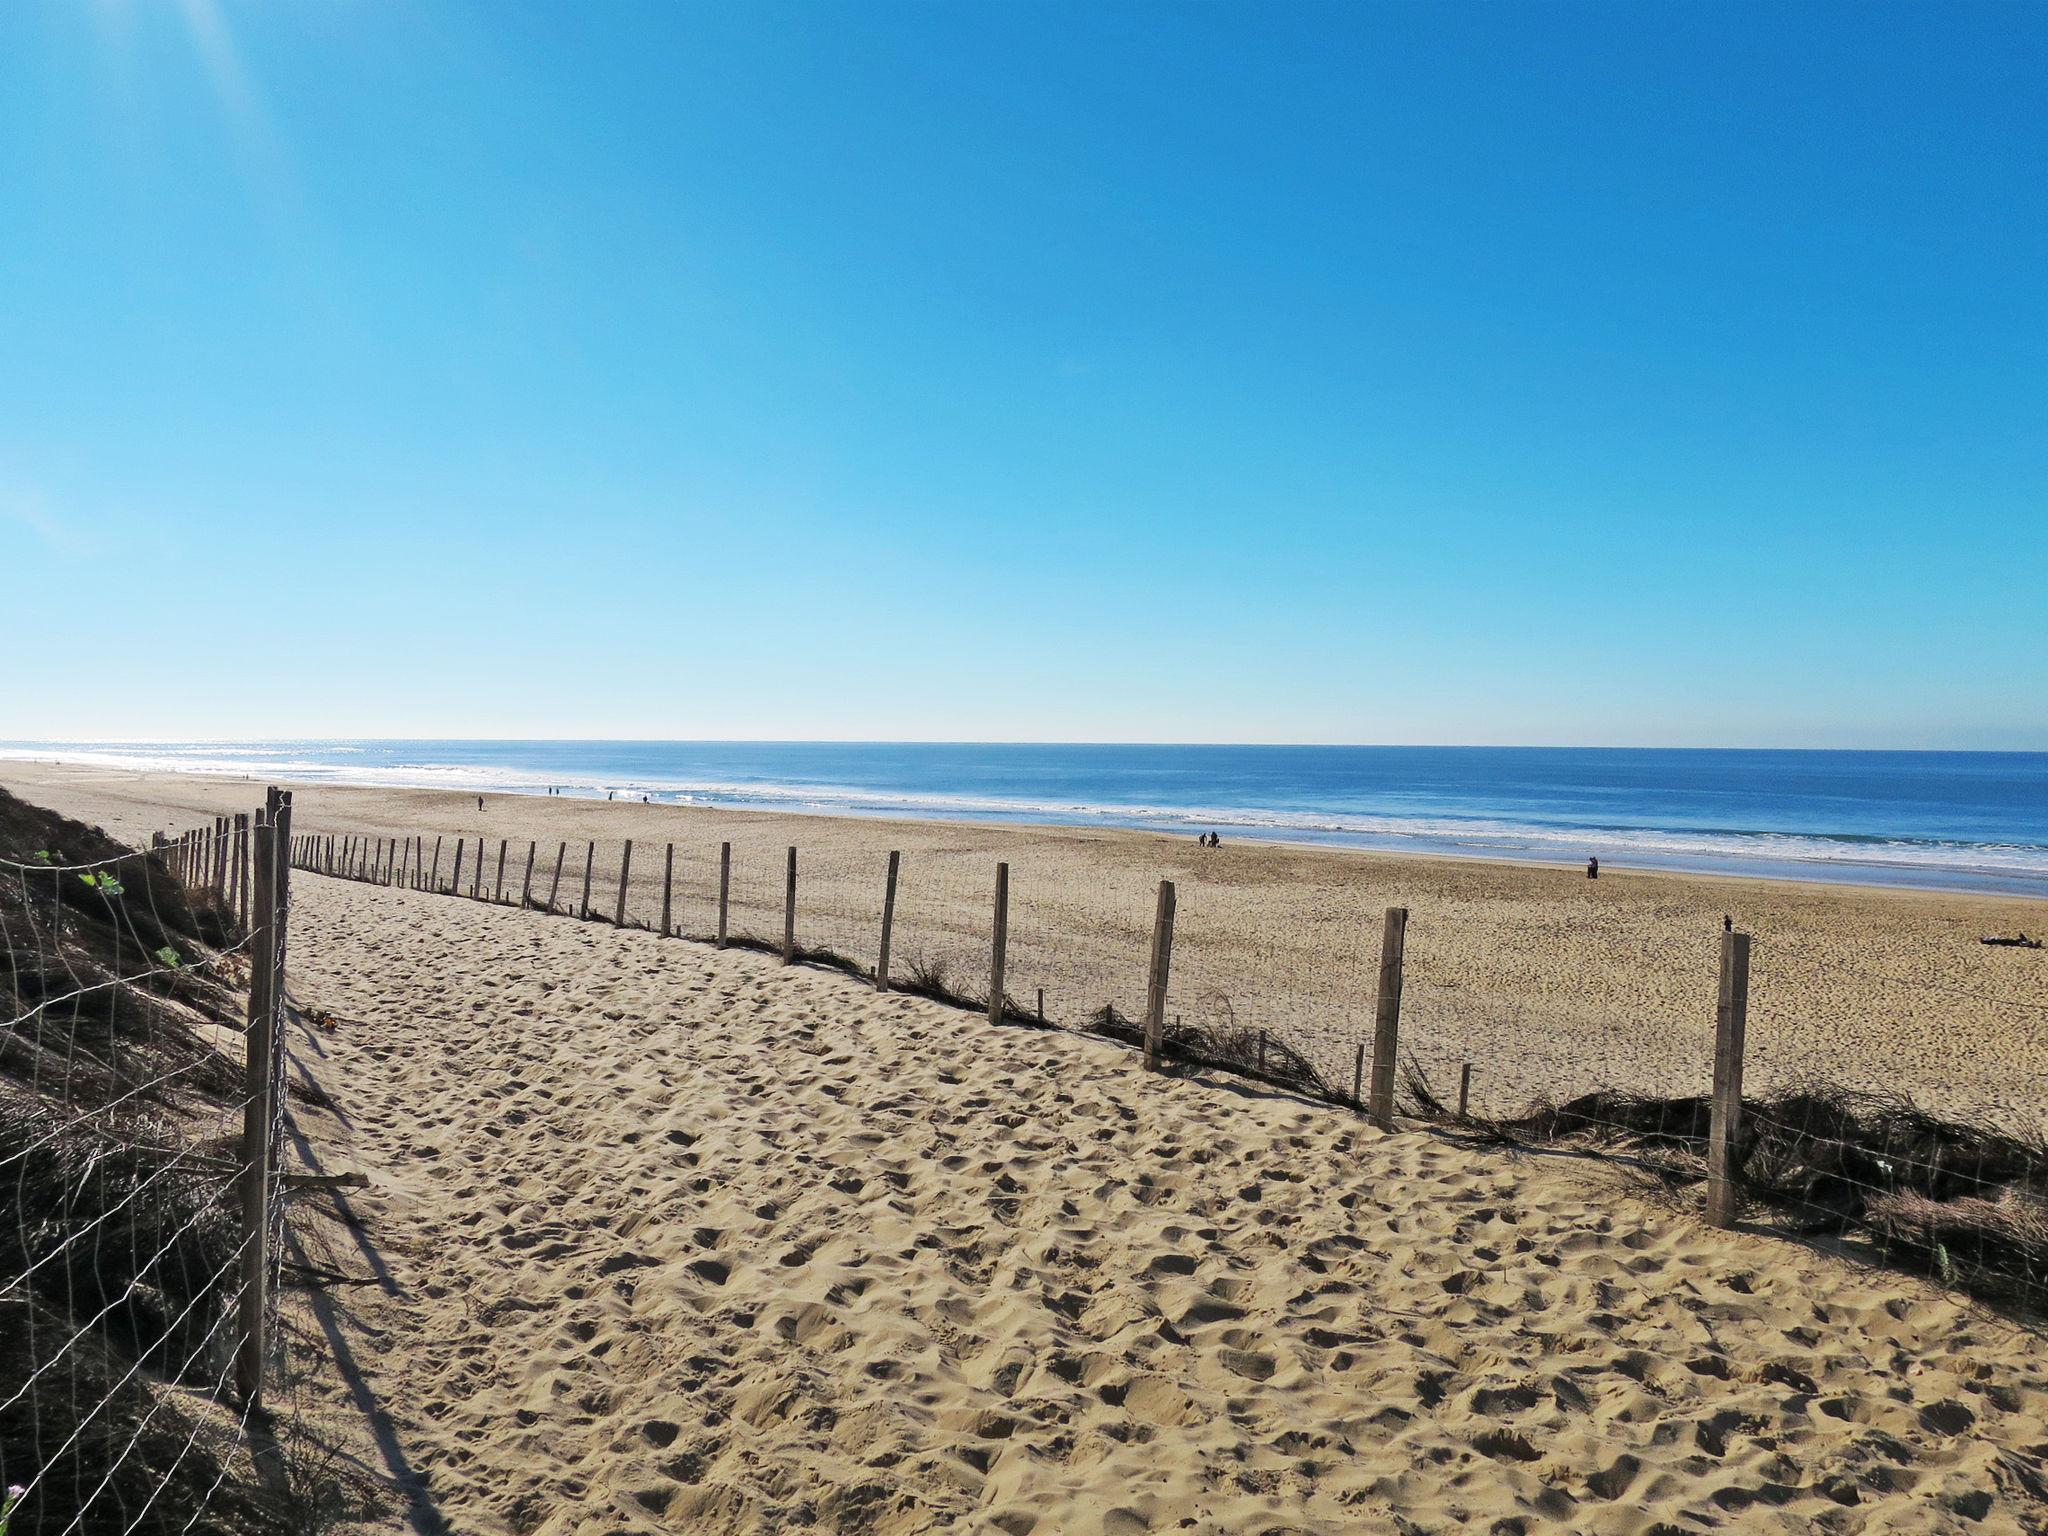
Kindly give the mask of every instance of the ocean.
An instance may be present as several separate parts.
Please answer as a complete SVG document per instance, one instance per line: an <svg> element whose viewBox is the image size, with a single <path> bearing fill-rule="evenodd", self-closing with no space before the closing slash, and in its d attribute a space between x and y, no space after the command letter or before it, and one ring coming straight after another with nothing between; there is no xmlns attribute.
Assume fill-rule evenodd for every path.
<svg viewBox="0 0 2048 1536"><path fill-rule="evenodd" d="M2048 895L2048 753L1895 752L1673 749L417 740L104 743L0 741L0 756L304 781L521 793L564 793L797 812L1131 828L1423 853L1607 864L1694 871Z"/></svg>

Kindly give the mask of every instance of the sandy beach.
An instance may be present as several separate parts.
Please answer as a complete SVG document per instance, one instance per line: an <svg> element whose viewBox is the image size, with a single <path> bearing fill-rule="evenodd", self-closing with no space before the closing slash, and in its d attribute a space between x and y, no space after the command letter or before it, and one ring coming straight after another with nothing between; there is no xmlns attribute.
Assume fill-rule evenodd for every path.
<svg viewBox="0 0 2048 1536"><path fill-rule="evenodd" d="M994 864L1011 865L1008 992L1068 1024L1104 1003L1139 1012L1157 881L1172 877L1179 887L1172 1010L1261 1029L1302 1052L1334 1085L1349 1086L1357 1045L1369 1032L1384 907L1409 908L1402 1050L1441 1087L1472 1061L1475 1106L1493 1114L1603 1086L1663 1093L1702 1092L1710 1075L1717 941L1724 914L1755 936L1747 1082L1754 1093L1817 1081L1911 1095L1928 1108L2032 1133L2048 1124L2048 953L1980 946L1981 933L2048 930L2048 903L2021 898L1610 870L1595 883L1573 868L1238 843L1205 853L1188 840L1147 834L762 814L542 797L463 794L300 785L295 822L301 831L439 840L445 881L458 839L484 839L486 891L496 882L501 841L515 900L529 843L536 845L535 898L548 894L555 858L566 847L557 904L580 903L584 850L594 841L593 906L613 914L623 841L633 839L628 921L659 924L664 848L675 845L675 923L700 934L711 926L719 842L733 843L733 926L779 937L786 846L800 849L799 941L874 963L887 850L903 851L894 970L921 961L986 989ZM260 787L236 781L12 763L0 766L0 783L132 838L253 804Z"/></svg>
<svg viewBox="0 0 2048 1536"><path fill-rule="evenodd" d="M384 1529L573 1533L1286 1532L2004 1531L2039 1529L2048 1425L2048 1354L2038 1336L1915 1279L1860 1269L1783 1239L1723 1233L1629 1192L1614 1169L1460 1149L1421 1131L1382 1136L1345 1113L1211 1079L1147 1078L1127 1050L1075 1035L1012 1029L765 955L300 875L294 993L316 1016L293 1041L295 1066L336 1104L293 1111L302 1161L370 1181L306 1239L315 1262L377 1281L324 1295L319 1316L297 1307L299 1404L403 1490Z"/></svg>
<svg viewBox="0 0 2048 1536"><path fill-rule="evenodd" d="M1212 1075L1148 1076L1127 1048L1074 1033L1011 1028L829 970L595 922L298 872L293 875L290 1167L364 1182L296 1203L293 1271L343 1279L286 1293L284 1412L384 1492L353 1530L604 1536L610 1533L1256 1532L2034 1531L2048 1518L2048 1349L2038 1332L1931 1284L1775 1235L1709 1229L1692 1205L1651 1198L1609 1163L1473 1147ZM1837 909L1931 961L1950 925L2024 909L1864 892L1619 879L1599 893L1609 933L1736 897L1812 933ZM1256 915L1288 871L1461 911L1470 934L1486 901L1550 924L1579 892L1550 872L1242 850L1246 873L1222 884ZM1048 879L1071 868L1073 903L1180 852L1155 840L856 825L924 857L1002 855ZM25 790L132 837L246 800L243 786L56 775ZM301 826L469 825L444 798L310 791ZM485 812L554 837L655 820L640 807L491 802ZM1495 955L1496 975L1546 977L1532 945ZM678 840L753 829L659 813ZM753 834L819 844L835 827L777 821ZM1617 998L1631 971L1619 960L1601 979Z"/></svg>

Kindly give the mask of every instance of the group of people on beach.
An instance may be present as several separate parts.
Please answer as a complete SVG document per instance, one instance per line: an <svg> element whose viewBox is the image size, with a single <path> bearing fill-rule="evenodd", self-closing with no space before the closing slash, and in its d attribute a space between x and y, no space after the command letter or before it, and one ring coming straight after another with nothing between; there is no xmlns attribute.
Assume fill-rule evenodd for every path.
<svg viewBox="0 0 2048 1536"><path fill-rule="evenodd" d="M1212 831L1198 835L1198 846L1206 848L1215 848L1220 847L1220 835Z"/></svg>

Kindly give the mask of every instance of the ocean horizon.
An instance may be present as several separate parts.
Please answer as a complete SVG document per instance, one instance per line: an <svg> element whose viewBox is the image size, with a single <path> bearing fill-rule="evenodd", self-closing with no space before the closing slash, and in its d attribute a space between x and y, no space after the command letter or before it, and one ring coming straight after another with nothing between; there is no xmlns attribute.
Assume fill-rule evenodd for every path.
<svg viewBox="0 0 2048 1536"><path fill-rule="evenodd" d="M2048 753L1765 749L336 739L315 741L0 741L0 760L49 760L131 771L165 771L353 785L576 796L817 814L1138 829L1416 853L1577 863L1593 856L1612 866L2048 896Z"/></svg>

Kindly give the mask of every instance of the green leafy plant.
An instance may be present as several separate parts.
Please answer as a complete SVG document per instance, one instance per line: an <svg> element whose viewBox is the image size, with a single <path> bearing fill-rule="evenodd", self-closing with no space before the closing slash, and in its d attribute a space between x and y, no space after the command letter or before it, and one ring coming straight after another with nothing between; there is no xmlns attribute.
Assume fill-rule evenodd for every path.
<svg viewBox="0 0 2048 1536"><path fill-rule="evenodd" d="M175 970L181 967L180 956L174 947L167 945L154 952L154 958L167 968ZM0 1531L0 1536L5 1536L4 1531Z"/></svg>
<svg viewBox="0 0 2048 1536"><path fill-rule="evenodd" d="M107 897L118 897L124 894L125 888L121 881L110 871L104 871L97 873L85 873L78 877L84 885Z"/></svg>
<svg viewBox="0 0 2048 1536"><path fill-rule="evenodd" d="M31 855L31 861L37 864L47 866L52 864L61 854L53 855L52 851L40 849L34 851ZM4 1536L4 1529L0 1529L0 1536Z"/></svg>

